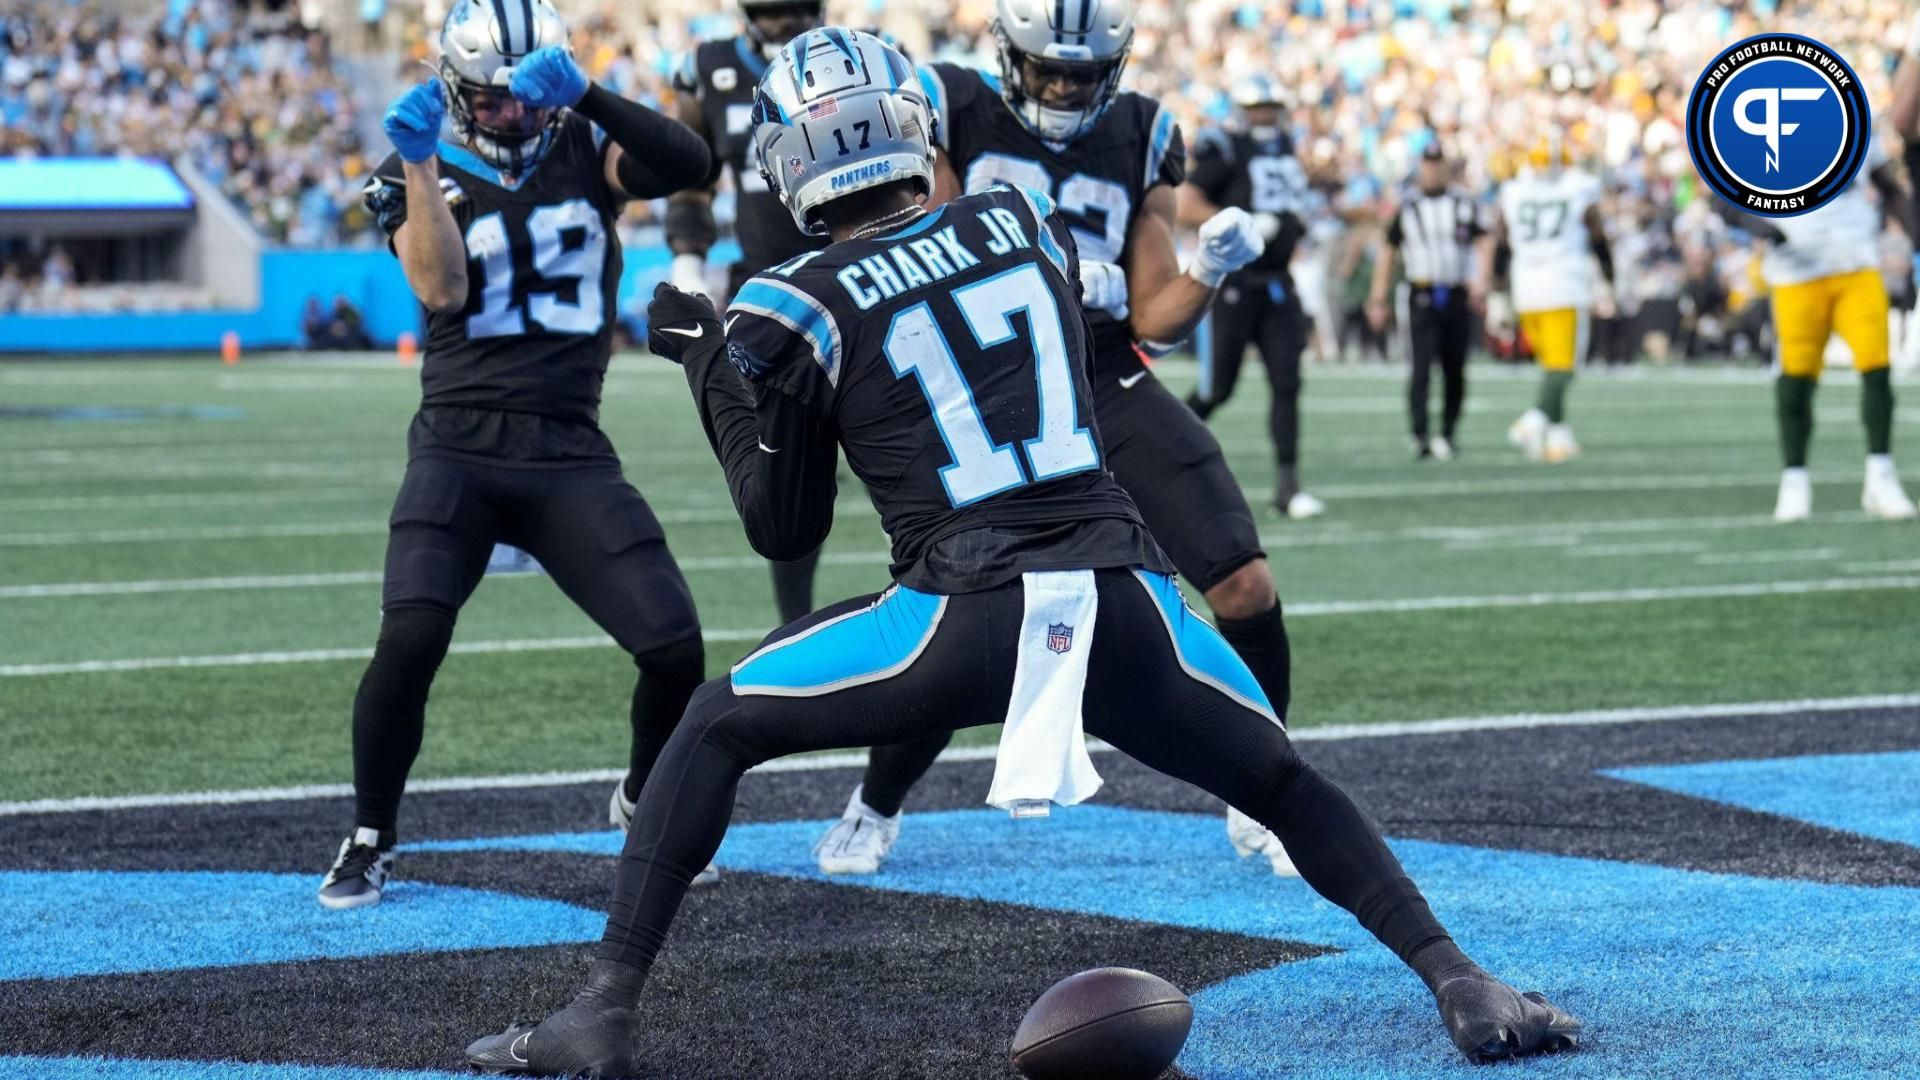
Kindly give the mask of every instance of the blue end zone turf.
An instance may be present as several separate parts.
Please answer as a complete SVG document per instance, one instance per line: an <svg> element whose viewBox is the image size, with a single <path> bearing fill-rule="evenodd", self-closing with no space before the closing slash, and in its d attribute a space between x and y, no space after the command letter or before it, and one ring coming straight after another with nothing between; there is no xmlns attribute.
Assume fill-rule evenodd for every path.
<svg viewBox="0 0 1920 1080"><path fill-rule="evenodd" d="M325 1066L186 1061L159 1061L89 1058L0 1057L0 1077L30 1077L34 1080L462 1080L471 1080L472 1073L420 1072Z"/></svg>
<svg viewBox="0 0 1920 1080"><path fill-rule="evenodd" d="M1522 989L1540 989L1589 1024L1581 1053L1527 1064L1528 1077L1694 1076L1703 1078L1807 1075L1813 1061L1824 1076L1894 1075L1920 1060L1920 1031L1888 1014L1888 1003L1920 1000L1920 890L1773 880L1417 841L1396 841L1394 848L1465 948ZM737 825L717 858L722 867L859 887L979 899L1313 943L1345 950L1194 989L1196 1028L1178 1064L1201 1078L1479 1076L1448 1044L1429 996L1399 962L1299 880L1274 878L1262 860L1236 861L1217 818L1088 805L1022 823L990 810L909 815L900 846L882 874L861 880L819 875L807 852L827 821ZM438 850L494 848L617 852L618 834L599 833L434 845Z"/></svg>
<svg viewBox="0 0 1920 1080"><path fill-rule="evenodd" d="M322 908L314 897L316 878L306 875L230 872L4 872L0 874L0 980L45 978L355 957L410 952L529 946L598 940L604 927L604 914L566 904L462 888L396 881L378 907L340 913Z"/></svg>
<svg viewBox="0 0 1920 1080"><path fill-rule="evenodd" d="M1850 754L1613 769L1602 771L1605 775L1691 796L1920 847L1920 751L1876 754Z"/></svg>

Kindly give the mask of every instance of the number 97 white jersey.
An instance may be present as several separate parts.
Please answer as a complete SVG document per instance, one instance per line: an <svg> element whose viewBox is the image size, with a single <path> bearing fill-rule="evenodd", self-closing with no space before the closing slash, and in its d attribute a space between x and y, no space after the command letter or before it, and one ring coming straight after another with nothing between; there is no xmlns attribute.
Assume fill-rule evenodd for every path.
<svg viewBox="0 0 1920 1080"><path fill-rule="evenodd" d="M1600 186L1594 177L1568 169L1553 175L1530 174L1517 177L1500 186L1498 202L1513 260L1508 274L1515 309L1521 313L1591 307L1595 299L1595 276L1590 254L1591 238L1584 219L1588 208L1599 202Z"/></svg>

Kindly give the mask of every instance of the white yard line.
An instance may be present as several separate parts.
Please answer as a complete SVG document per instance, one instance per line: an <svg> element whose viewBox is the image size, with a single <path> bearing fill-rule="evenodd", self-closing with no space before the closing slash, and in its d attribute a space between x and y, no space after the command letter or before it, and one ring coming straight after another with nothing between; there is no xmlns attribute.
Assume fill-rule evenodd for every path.
<svg viewBox="0 0 1920 1080"><path fill-rule="evenodd" d="M183 527L0 534L0 547L61 547L94 544L163 542L361 535L386 532L386 520L370 521L260 525Z"/></svg>
<svg viewBox="0 0 1920 1080"><path fill-rule="evenodd" d="M1699 565L1739 565L1832 560L1840 556L1840 549L1829 547L1815 548L1728 552L1711 552L1698 555L1695 560Z"/></svg>
<svg viewBox="0 0 1920 1080"><path fill-rule="evenodd" d="M371 483L355 487L305 487L289 490L232 491L0 498L0 513L134 510L139 509L188 509L227 506L249 507L283 503L309 503L340 500L373 499L391 500L394 491L386 485Z"/></svg>
<svg viewBox="0 0 1920 1080"><path fill-rule="evenodd" d="M1415 612L1438 610L1482 609L1653 602L1686 599L1708 599L1798 595L1834 592L1903 590L1920 588L1920 576L1861 577L1714 585L1658 587L1494 595L1410 598L1369 601L1308 602L1285 605L1288 617Z"/></svg>
<svg viewBox="0 0 1920 1080"><path fill-rule="evenodd" d="M1920 588L1920 576L1861 577L1703 586L1653 587L1625 589L1293 603L1286 608L1292 618L1407 613L1442 610L1490 609L1648 602L1671 600L1793 595L1833 592L1882 591ZM338 648L163 657L149 657L0 665L0 677L23 677L190 668L274 665L371 658L371 648ZM511 639L455 643L449 651L458 654L573 650L612 646L605 636L572 636L566 637ZM717 642L757 641L768 631L741 629L706 630L706 640Z"/></svg>
<svg viewBox="0 0 1920 1080"><path fill-rule="evenodd" d="M1841 568L1843 572L1857 574L1894 573L1920 572L1920 559L1855 562L1843 564Z"/></svg>
<svg viewBox="0 0 1920 1080"><path fill-rule="evenodd" d="M1563 552L1570 557L1594 558L1692 554L1704 551L1706 544L1698 541L1650 541L1646 542L1603 545L1585 545Z"/></svg>
<svg viewBox="0 0 1920 1080"><path fill-rule="evenodd" d="M1294 741L1303 742L1466 733L1471 732L1640 723L1690 719L1739 717L1768 718L1794 714L1920 707L1920 693L1690 705L1449 718L1414 721L1303 727L1290 732ZM354 794L350 784L320 784L268 788L0 802L0 816L345 798ZM615 782L625 774L622 768L484 776L418 779L408 782L409 793L458 792ZM813 771L864 766L866 752L841 752L776 759L751 770L760 773ZM992 760L996 746L950 748L939 755L941 763ZM1108 752L1113 747L1090 738L1089 751Z"/></svg>

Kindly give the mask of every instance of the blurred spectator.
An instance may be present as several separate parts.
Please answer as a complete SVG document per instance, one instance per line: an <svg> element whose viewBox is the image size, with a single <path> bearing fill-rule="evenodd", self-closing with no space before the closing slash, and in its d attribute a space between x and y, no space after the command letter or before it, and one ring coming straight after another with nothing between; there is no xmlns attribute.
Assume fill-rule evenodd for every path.
<svg viewBox="0 0 1920 1080"><path fill-rule="evenodd" d="M319 350L366 350L374 348L374 343L365 326L362 314L345 296L336 296L330 312L323 318L308 326L308 348ZM319 312L318 297L309 299L307 310L309 318Z"/></svg>
<svg viewBox="0 0 1920 1080"><path fill-rule="evenodd" d="M67 156L127 153L167 158L184 155L226 193L270 239L311 246L342 243L342 207L358 198L358 175L365 171L356 128L358 101L334 66L326 34L299 24L289 7L275 12L219 0L151 6L143 15L128 5L38 3L0 17L0 152Z"/></svg>
<svg viewBox="0 0 1920 1080"><path fill-rule="evenodd" d="M1660 335L1693 349L1759 350L1764 342L1765 292L1752 277L1751 238L1719 221L1692 171L1683 140L1683 103L1702 65L1719 46L1767 28L1809 34L1848 58L1876 106L1884 102L1914 0L1603 0L1588 5L1529 0L1137 0L1137 29L1127 85L1165 101L1189 131L1230 118L1224 88L1256 70L1276 78L1298 103L1291 120L1302 161L1335 212L1302 254L1304 280L1324 279L1330 323L1342 324L1346 285L1364 270L1365 243L1380 204L1408 178L1420 141L1436 136L1462 152L1461 184L1483 194L1508 175L1540 130L1562 128L1582 167L1600 174L1608 194L1609 231L1637 254L1620 265L1618 347L1629 354ZM187 155L272 240L306 247L380 242L359 201L359 182L388 147L360 143L382 101L363 100L336 49L378 50L378 67L404 83L434 61L434 29L445 0L370 0L334 5L202 0L140 5L46 1L0 6L0 153ZM672 69L697 40L738 32L737 9L725 0L554 0L573 28L572 49L592 77L637 100L665 103ZM992 0L830 0L830 19L892 31L917 60L946 59L993 67ZM635 203L621 227L634 247L657 245L660 204ZM9 288L30 305L36 292L66 286L37 266L19 266ZM1362 322L1341 334L1342 347L1380 348ZM723 229L730 225L732 194L723 190L714 207ZM341 29L338 42L301 15Z"/></svg>

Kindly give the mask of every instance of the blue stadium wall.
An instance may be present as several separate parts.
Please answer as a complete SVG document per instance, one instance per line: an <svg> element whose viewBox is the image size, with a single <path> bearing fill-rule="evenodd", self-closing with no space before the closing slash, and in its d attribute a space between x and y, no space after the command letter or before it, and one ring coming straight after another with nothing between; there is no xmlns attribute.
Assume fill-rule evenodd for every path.
<svg viewBox="0 0 1920 1080"><path fill-rule="evenodd" d="M361 310L372 338L382 346L392 346L403 332L421 333L421 315L396 258L383 250L270 250L261 255L261 306L254 310L203 310L180 312L74 313L11 313L0 317L0 352L106 353L152 351L215 351L227 331L237 332L244 350L302 348L302 315L310 295L329 305L336 295L344 295ZM627 249L618 298L620 318L639 333L644 333L644 307L654 283L665 278L671 257L663 248ZM722 263L738 258L737 247L728 243L714 248L713 260Z"/></svg>

